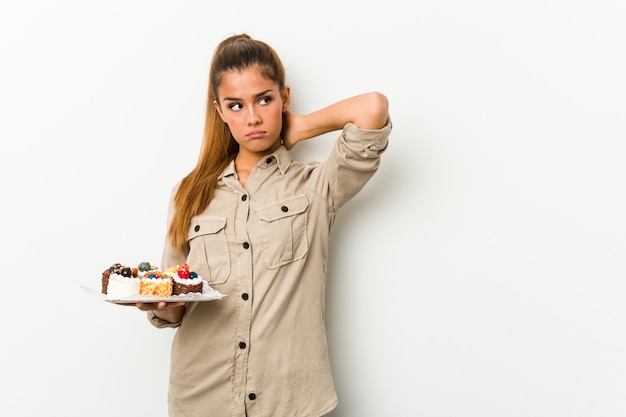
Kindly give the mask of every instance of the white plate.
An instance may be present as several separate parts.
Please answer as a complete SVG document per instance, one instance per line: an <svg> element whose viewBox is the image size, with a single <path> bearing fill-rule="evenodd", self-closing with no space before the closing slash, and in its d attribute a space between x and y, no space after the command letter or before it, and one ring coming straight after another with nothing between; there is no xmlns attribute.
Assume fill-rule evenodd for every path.
<svg viewBox="0 0 626 417"><path fill-rule="evenodd" d="M140 302L160 302L158 301L175 302L183 301L188 302L196 302L217 300L223 298L224 295L210 287L205 280L202 293L191 293L183 295L175 295L168 297L160 297L144 295L139 294L127 297L114 299L108 297L100 291L94 289L87 286L81 286L86 292L97 297L102 300L117 304L128 304Z"/></svg>

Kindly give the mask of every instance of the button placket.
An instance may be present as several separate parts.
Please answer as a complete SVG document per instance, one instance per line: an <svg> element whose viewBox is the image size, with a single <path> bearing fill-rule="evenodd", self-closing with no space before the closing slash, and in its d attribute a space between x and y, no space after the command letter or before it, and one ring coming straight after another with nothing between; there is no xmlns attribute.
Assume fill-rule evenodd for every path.
<svg viewBox="0 0 626 417"><path fill-rule="evenodd" d="M249 395L253 389L248 388L248 365L250 342L251 311L252 305L250 301L252 290L252 255L250 237L248 232L250 204L252 197L248 191L240 188L238 192L234 226L235 226L234 236L242 252L237 259L238 267L237 285L241 298L237 300L238 310L235 334L235 348L237 352L235 356L234 382L233 393L239 401L244 400L249 400Z"/></svg>

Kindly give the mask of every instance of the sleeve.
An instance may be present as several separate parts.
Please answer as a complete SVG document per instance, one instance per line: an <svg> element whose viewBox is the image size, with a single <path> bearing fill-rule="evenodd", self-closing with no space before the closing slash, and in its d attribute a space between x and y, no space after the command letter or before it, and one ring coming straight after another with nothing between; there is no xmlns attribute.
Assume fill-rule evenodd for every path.
<svg viewBox="0 0 626 417"><path fill-rule="evenodd" d="M174 249L166 236L160 266L163 268L181 264L185 262L189 253L189 249L187 245L180 250ZM174 214L174 197L178 189L179 183L172 190L170 196L167 214L167 225L166 230L168 230Z"/></svg>
<svg viewBox="0 0 626 417"><path fill-rule="evenodd" d="M390 118L382 129L374 130L362 129L350 122L345 126L335 144L328 159L319 166L318 172L314 174L317 192L326 196L329 212L336 212L360 191L371 178L379 168L381 156L387 148L389 137L392 127Z"/></svg>
<svg viewBox="0 0 626 417"><path fill-rule="evenodd" d="M173 323L167 321L160 318L155 315L153 311L148 311L147 313L147 317L149 321L154 327L159 328L176 328L180 326L181 322Z"/></svg>
<svg viewBox="0 0 626 417"><path fill-rule="evenodd" d="M186 247L181 250L175 250L171 245L167 237L164 244L164 248L160 264L161 268L165 268L183 263L186 260L188 252L188 248ZM151 324L158 328L172 328L180 326L180 322L172 323L164 320L156 316L152 311L147 311L147 317ZM172 191L170 197L167 216L167 226L169 229L169 225L173 216L174 203L174 197L178 188L178 184Z"/></svg>

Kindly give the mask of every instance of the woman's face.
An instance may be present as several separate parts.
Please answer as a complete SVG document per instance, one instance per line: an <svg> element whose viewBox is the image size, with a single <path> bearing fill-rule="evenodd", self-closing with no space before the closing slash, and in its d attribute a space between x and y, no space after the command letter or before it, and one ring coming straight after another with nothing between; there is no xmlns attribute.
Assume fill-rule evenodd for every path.
<svg viewBox="0 0 626 417"><path fill-rule="evenodd" d="M239 153L244 154L256 155L260 158L272 152L280 146L280 135L282 127L282 114L289 102L289 88L285 87L284 92L280 91L277 83L264 77L256 66L240 72L231 71L225 74L217 90L218 100L214 104L222 119L228 126L234 138L240 146Z"/></svg>

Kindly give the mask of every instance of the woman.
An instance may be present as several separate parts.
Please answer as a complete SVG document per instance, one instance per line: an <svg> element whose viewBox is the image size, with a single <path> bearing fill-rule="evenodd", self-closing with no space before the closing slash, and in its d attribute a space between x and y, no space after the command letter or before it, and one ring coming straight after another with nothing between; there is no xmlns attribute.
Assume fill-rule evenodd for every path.
<svg viewBox="0 0 626 417"><path fill-rule="evenodd" d="M242 416L302 417L320 416L332 410L337 403L327 351L324 305L329 233L339 209L359 191L377 170L391 130L386 97L376 91L345 99L307 115L299 115L289 111L290 89L285 83L284 68L275 51L266 44L243 34L229 37L217 46L211 65L204 139L197 166L174 188L168 216L169 229L161 265L165 267L187 263L214 288L227 296L220 300L208 302L136 304L156 327L178 327L173 341L168 404L171 416ZM299 142L335 130L342 131L327 160L322 163L302 163L292 160L288 150Z"/></svg>

